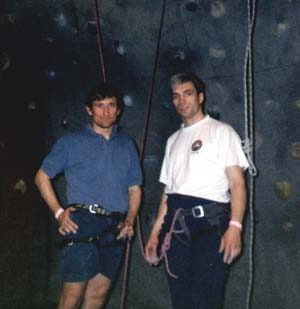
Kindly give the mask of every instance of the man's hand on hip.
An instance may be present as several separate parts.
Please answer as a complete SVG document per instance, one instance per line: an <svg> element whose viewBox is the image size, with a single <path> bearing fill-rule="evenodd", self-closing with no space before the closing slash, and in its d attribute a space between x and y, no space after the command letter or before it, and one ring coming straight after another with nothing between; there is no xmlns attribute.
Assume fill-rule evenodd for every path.
<svg viewBox="0 0 300 309"><path fill-rule="evenodd" d="M60 225L58 230L61 235L65 235L71 233L77 234L78 227L77 224L73 221L71 220L70 215L73 211L76 211L76 209L72 207L69 207L62 213L61 214L58 218L59 225Z"/></svg>

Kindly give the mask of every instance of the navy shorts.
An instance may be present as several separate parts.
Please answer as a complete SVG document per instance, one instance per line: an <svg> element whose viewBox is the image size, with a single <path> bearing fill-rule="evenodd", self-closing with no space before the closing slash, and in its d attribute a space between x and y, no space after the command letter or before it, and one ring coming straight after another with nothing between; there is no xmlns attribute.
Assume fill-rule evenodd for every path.
<svg viewBox="0 0 300 309"><path fill-rule="evenodd" d="M77 242L64 246L61 251L61 268L62 278L64 282L78 282L87 281L91 279L96 275L100 273L112 281L114 279L120 267L123 253L123 246L121 242L117 245L111 246L105 246L115 239L115 235L106 233L103 239L99 241L99 246L93 243L83 243ZM103 234L103 232L108 230L112 227L114 228L123 220L111 217L95 215L86 210L78 209L71 214L71 218L78 226L77 234L69 234L65 236L65 238L80 239Z"/></svg>

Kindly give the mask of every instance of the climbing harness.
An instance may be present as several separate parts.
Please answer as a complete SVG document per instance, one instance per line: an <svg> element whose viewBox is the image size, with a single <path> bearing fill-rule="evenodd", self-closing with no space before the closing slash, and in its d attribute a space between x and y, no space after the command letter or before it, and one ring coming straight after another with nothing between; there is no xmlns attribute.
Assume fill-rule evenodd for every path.
<svg viewBox="0 0 300 309"><path fill-rule="evenodd" d="M96 216L100 216L111 217L115 222L112 224L99 235L92 235L81 237L65 237L60 240L55 244L60 250L66 246L70 246L74 244L79 243L93 244L100 248L104 246L108 247L109 246L121 246L126 238L116 239L120 232L120 228L119 227L123 220L126 214L124 213L113 211L109 211L98 204L69 204L68 207L72 207L76 209L80 209L88 211L92 214Z"/></svg>
<svg viewBox="0 0 300 309"><path fill-rule="evenodd" d="M68 207L72 207L78 209L82 209L89 210L90 213L99 215L108 216L119 218L124 217L125 214L120 212L114 211L110 211L98 204L79 204L75 203L77 204L69 204Z"/></svg>
<svg viewBox="0 0 300 309"><path fill-rule="evenodd" d="M221 230L220 223L219 219L224 216L229 216L230 210L228 204L221 205L216 202L213 202L208 204L202 205L197 205L187 209L185 208L181 208L175 209L168 206L167 215L173 215L169 230L165 234L162 242L161 251L159 258L157 262L159 262L165 258L166 269L168 274L177 280L178 276L171 272L169 265L167 253L171 246L171 242L172 236L176 237L179 242L186 246L190 246L193 236L192 237L193 232L185 222L185 217L191 216L196 219L206 218L205 219L210 226L209 231L212 231L218 234L221 234ZM181 229L174 229L177 221L181 227ZM184 239L180 236L184 233Z"/></svg>
<svg viewBox="0 0 300 309"><path fill-rule="evenodd" d="M124 241L124 239L117 240L119 239L115 238L118 236L120 230L114 224L100 234L98 235L83 237L78 238L70 237L64 238L56 242L56 246L58 249L62 249L66 246L71 246L78 243L92 244L96 246L97 248L104 247L110 247L119 246L123 245Z"/></svg>

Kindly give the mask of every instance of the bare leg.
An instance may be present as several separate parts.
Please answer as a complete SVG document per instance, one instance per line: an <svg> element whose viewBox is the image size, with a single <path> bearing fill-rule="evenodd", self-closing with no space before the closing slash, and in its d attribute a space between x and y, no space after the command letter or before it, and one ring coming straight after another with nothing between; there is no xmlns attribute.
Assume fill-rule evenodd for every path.
<svg viewBox="0 0 300 309"><path fill-rule="evenodd" d="M109 290L113 282L106 277L101 274L97 274L95 277L89 280L86 289L84 297L84 303L82 309L97 309L101 308L104 304Z"/></svg>
<svg viewBox="0 0 300 309"><path fill-rule="evenodd" d="M73 309L78 307L79 303L84 292L85 288L87 284L86 282L65 282L63 286L63 288L60 299L58 307L58 309Z"/></svg>

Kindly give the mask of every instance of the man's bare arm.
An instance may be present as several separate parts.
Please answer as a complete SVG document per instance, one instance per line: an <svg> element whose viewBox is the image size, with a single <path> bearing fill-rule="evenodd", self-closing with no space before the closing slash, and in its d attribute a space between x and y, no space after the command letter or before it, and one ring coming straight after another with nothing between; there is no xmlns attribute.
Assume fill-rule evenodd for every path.
<svg viewBox="0 0 300 309"><path fill-rule="evenodd" d="M140 207L141 201L142 193L141 189L139 185L135 185L128 188L129 196L129 207L124 223L122 224L120 233L118 237L116 238L120 239L126 236L127 235L130 239L134 234L134 228L133 230L134 223Z"/></svg>
<svg viewBox="0 0 300 309"><path fill-rule="evenodd" d="M145 249L145 254L147 261L151 264L156 264L157 260L157 249L159 241L158 237L164 222L164 218L167 211L167 194L163 193L160 204L157 217L151 232L147 243Z"/></svg>
<svg viewBox="0 0 300 309"><path fill-rule="evenodd" d="M35 182L43 198L54 215L59 211L62 207L59 202L54 191L51 181L47 174L41 169L37 173L35 178ZM59 232L64 235L71 232L76 233L78 227L70 218L70 213L74 211L74 208L69 208L66 210L61 212L57 218L56 218L59 223L60 227L59 228Z"/></svg>
<svg viewBox="0 0 300 309"><path fill-rule="evenodd" d="M231 193L231 220L237 221L238 223L242 224L246 208L246 192L244 174L243 170L238 166L231 166L226 168L226 175L228 179ZM229 264L233 261L236 256L240 254L241 250L241 229L230 224L228 228L221 240L220 248L219 252L224 251L224 262Z"/></svg>

